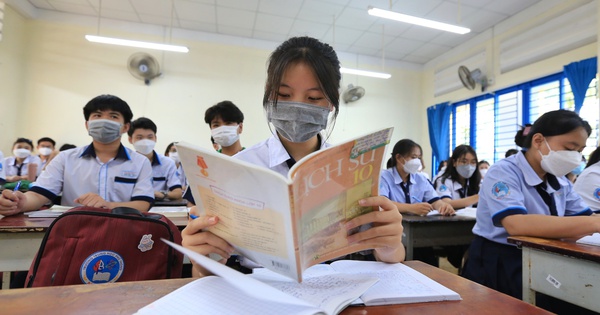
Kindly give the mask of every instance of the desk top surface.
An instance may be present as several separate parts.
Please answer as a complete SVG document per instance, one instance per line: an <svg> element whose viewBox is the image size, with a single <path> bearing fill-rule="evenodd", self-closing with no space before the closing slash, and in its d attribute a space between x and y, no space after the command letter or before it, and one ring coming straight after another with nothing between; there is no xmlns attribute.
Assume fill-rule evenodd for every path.
<svg viewBox="0 0 600 315"><path fill-rule="evenodd" d="M583 259L600 263L600 246L581 244L576 243L576 240L572 239L550 239L522 236L510 236L507 241L520 247L529 247L535 249L556 253L561 255L565 255L577 258Z"/></svg>
<svg viewBox="0 0 600 315"><path fill-rule="evenodd" d="M142 307L188 283L194 279L182 279L162 280L92 285L77 285L54 287L4 290L0 291L0 313L11 314L132 314ZM551 314L541 309L437 268L431 266L418 261L410 261L406 264L443 285L459 293L463 301L453 301L405 304L370 307L356 306L346 308L341 314L350 315L405 314L469 314L478 313L493 314Z"/></svg>
<svg viewBox="0 0 600 315"><path fill-rule="evenodd" d="M39 232L45 232L50 225L56 218L33 218L23 214L19 214L17 215L4 217L0 216L0 233ZM183 217L172 217L174 218L169 218L174 224L181 228L185 227L187 224L187 218Z"/></svg>

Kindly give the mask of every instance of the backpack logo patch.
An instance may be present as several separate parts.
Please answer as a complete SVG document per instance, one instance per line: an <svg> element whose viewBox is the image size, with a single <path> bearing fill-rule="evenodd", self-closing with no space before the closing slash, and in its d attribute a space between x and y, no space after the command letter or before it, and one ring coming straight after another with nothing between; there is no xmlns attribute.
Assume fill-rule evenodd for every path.
<svg viewBox="0 0 600 315"><path fill-rule="evenodd" d="M122 257L118 253L111 251L98 251L87 257L81 266L80 271L80 276L83 283L88 284L110 283L115 282L119 279L122 274L124 267L124 262Z"/></svg>
<svg viewBox="0 0 600 315"><path fill-rule="evenodd" d="M145 234L147 235L143 235L138 246L138 248L141 252L145 252L151 250L153 246L154 242L152 239L152 234Z"/></svg>

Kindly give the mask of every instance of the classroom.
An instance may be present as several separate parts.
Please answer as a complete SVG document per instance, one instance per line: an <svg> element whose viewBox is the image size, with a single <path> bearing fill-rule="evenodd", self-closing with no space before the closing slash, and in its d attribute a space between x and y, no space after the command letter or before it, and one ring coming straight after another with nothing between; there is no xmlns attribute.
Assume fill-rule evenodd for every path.
<svg viewBox="0 0 600 315"><path fill-rule="evenodd" d="M310 36L335 48L342 67L389 73L392 77L385 79L342 73L340 96L353 86L364 88L364 96L353 102L340 101L336 123L326 142L336 144L388 127L394 128L382 162L383 169L395 143L402 139L411 139L421 146L423 172L432 180L437 174L439 163L449 158L456 146L467 144L474 148L479 159L493 165L504 158L506 150L519 148L513 140L517 132L547 112L560 109L576 110L592 127L581 155L587 158L600 144L600 106L598 100L597 57L600 52L600 6L595 0L525 0L521 1L481 0L368 0L212 0L0 0L0 150L5 157L12 156L14 139L23 137L34 140L49 136L61 144L89 145L90 139L82 116L82 107L93 97L103 94L113 94L128 102L135 118L148 117L159 127L155 152L162 153L171 142L184 142L211 149L211 131L203 120L206 109L224 100L232 101L244 114L241 144L248 148L270 137L275 129L267 123L262 105L269 56L282 42L293 36ZM471 34L452 34L374 17L360 20L370 6L413 14L471 28ZM186 46L190 52L184 53L93 43L86 40L86 34ZM130 58L140 52L156 60L161 74L147 81L136 77L128 70ZM594 76L575 99L566 66L578 63L593 64ZM413 257L413 246L420 247L418 224L403 220L405 247L408 230L415 234L408 235L407 260ZM461 223L460 245L471 243L474 219ZM411 262L412 266L444 284L444 276L431 269ZM529 238L508 240L533 251L534 257L537 244ZM524 294L523 300L535 304L534 291L548 293L536 286ZM464 301L495 299L494 292L482 296L462 296ZM445 247L448 236L441 232L432 245ZM599 312L600 305L582 302L583 306ZM405 305L393 312L416 312ZM464 76L474 77L473 86L468 87ZM444 303L439 303L430 312L444 310ZM122 145L134 149L124 136ZM533 267L528 272L531 277L538 275ZM522 309L533 314L541 309ZM595 272L598 257L590 267ZM136 310L154 300L136 305ZM515 304L514 311L524 306Z"/></svg>

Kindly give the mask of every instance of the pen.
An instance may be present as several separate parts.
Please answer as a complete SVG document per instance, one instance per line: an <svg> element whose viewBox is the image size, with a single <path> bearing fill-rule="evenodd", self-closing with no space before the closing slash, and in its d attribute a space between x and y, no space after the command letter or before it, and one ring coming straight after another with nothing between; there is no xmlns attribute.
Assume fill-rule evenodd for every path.
<svg viewBox="0 0 600 315"><path fill-rule="evenodd" d="M14 192L18 191L21 185L21 181L18 181L13 190Z"/></svg>
<svg viewBox="0 0 600 315"><path fill-rule="evenodd" d="M420 201L422 200L420 200L414 196L411 196L412 199L418 203L422 202Z"/></svg>
<svg viewBox="0 0 600 315"><path fill-rule="evenodd" d="M191 219L197 219L198 217L199 216L190 213L189 216Z"/></svg>

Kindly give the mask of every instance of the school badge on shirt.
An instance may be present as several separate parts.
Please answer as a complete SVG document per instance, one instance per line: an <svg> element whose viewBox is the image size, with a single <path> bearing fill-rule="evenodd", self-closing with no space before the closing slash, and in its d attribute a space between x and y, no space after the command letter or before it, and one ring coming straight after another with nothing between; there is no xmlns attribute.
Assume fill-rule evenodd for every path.
<svg viewBox="0 0 600 315"><path fill-rule="evenodd" d="M502 182L498 182L493 185L492 190L492 194L495 198L499 200L502 199L509 194L509 186Z"/></svg>
<svg viewBox="0 0 600 315"><path fill-rule="evenodd" d="M600 200L600 188L596 188L593 194L593 196L596 200Z"/></svg>
<svg viewBox="0 0 600 315"><path fill-rule="evenodd" d="M447 186L443 184L439 187L439 191L442 192L444 192L448 190Z"/></svg>
<svg viewBox="0 0 600 315"><path fill-rule="evenodd" d="M120 278L124 269L124 262L122 257L118 253L111 251L98 251L87 257L81 266L80 271L80 276L83 283L88 284L110 283L115 282Z"/></svg>

